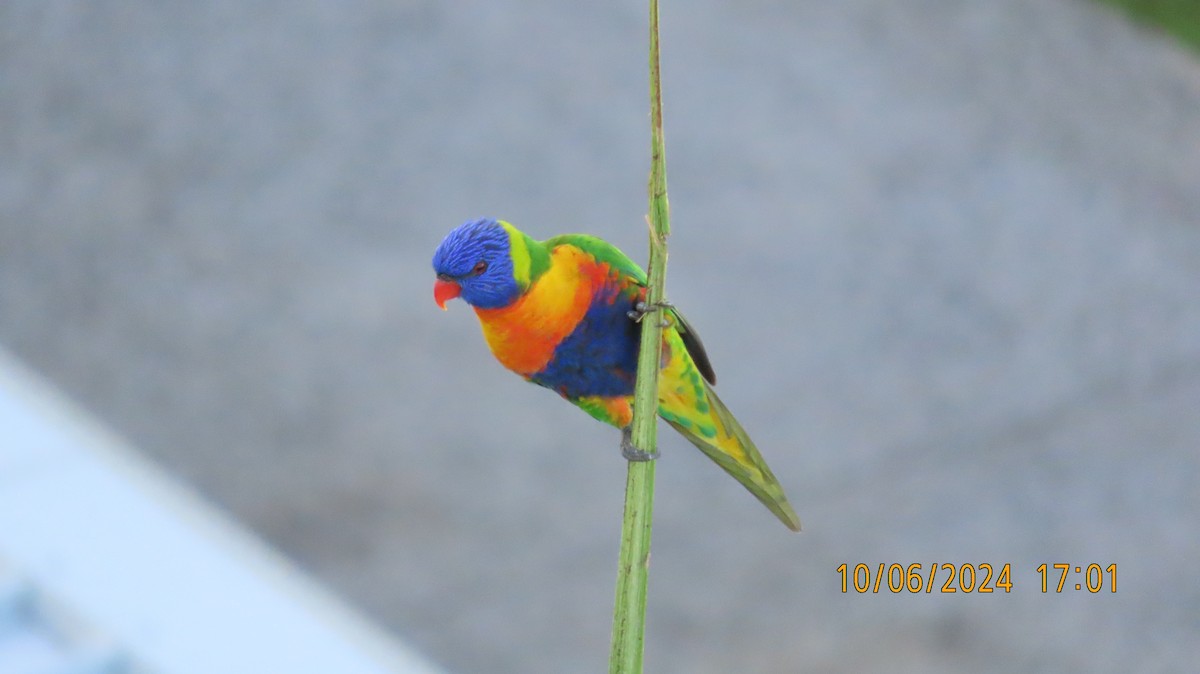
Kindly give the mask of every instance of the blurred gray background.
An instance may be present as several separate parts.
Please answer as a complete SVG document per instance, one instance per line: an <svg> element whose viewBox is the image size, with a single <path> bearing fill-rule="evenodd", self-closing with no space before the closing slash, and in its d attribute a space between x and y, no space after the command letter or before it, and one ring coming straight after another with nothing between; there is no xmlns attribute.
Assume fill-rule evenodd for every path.
<svg viewBox="0 0 1200 674"><path fill-rule="evenodd" d="M668 172L674 223L667 291L702 333L721 379L719 391L760 445L807 526L795 536L687 443L663 430L651 579L647 672L1184 671L1200 658L1200 187L1200 58L1102 8L1080 0L847 0L840 2L668 0L662 9ZM644 260L648 141L645 3L371 1L150 3L8 0L0 5L0 340L163 464L374 617L454 672L603 672L607 655L624 473L616 432L503 370L490 356L467 306L434 307L429 259L441 236L465 218L502 216L539 238L572 230L597 233ZM840 563L1011 563L1010 594L841 594ZM1118 563L1118 592L1041 594L1036 565Z"/></svg>

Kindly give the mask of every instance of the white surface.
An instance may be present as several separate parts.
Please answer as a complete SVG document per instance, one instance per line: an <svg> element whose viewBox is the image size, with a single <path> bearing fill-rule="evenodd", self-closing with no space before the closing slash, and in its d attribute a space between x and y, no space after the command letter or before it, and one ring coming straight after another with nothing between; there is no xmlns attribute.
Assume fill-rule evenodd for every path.
<svg viewBox="0 0 1200 674"><path fill-rule="evenodd" d="M65 601L87 621L99 625L150 668L173 674L250 673L278 672L429 673L436 671L311 584L283 560L137 458L115 438L82 417L4 353L0 351L0 558L6 558L38 587Z"/></svg>
<svg viewBox="0 0 1200 674"><path fill-rule="evenodd" d="M0 674L150 674L147 670L136 665L128 653L94 625L88 624L60 603L52 600L0 558Z"/></svg>

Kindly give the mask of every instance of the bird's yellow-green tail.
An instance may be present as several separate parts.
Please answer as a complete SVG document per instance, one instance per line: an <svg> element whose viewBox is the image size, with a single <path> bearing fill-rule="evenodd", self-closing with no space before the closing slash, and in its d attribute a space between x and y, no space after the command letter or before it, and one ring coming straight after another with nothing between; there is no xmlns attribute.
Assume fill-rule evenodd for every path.
<svg viewBox="0 0 1200 674"><path fill-rule="evenodd" d="M801 523L787 499L781 486L744 429L696 369L690 358L683 355L683 348L672 348L673 356L660 373L659 392L659 415L717 464L736 479L787 526L794 531L800 531ZM667 337L672 347L682 346L676 333Z"/></svg>
<svg viewBox="0 0 1200 674"><path fill-rule="evenodd" d="M728 473L736 479L787 526L794 531L800 531L801 523L785 495L782 488L752 441L734 417L710 388L705 384L709 409L709 424L698 425L685 418L671 418L660 409L660 413L674 428Z"/></svg>

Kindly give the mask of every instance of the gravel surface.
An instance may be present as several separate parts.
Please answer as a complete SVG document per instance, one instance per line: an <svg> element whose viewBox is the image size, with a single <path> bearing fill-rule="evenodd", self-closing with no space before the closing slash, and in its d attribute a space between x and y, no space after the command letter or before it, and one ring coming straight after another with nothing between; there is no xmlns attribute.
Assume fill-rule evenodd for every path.
<svg viewBox="0 0 1200 674"><path fill-rule="evenodd" d="M950 0L806 2L696 0L663 5L666 124L673 220L668 293L702 334L721 379L720 394L756 439L807 527L795 536L686 442L665 432L658 475L647 672L1178 672L1200 658L1200 292L1200 62L1181 48L1082 0ZM501 216L537 236L586 230L644 259L648 145L644 3L362 1L157 3L8 0L0 5L0 340L168 468L452 672L602 672L607 654L624 472L616 433L505 371L488 355L471 312L459 302L445 315L432 304L429 257L445 232L468 217ZM1011 563L1011 593L841 593L838 564ZM1118 565L1118 591L1041 593L1038 564Z"/></svg>

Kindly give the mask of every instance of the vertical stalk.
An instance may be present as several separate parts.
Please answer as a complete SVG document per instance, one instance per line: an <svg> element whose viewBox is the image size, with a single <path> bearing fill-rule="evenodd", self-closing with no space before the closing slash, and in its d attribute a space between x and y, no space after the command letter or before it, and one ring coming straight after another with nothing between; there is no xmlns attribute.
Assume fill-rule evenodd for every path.
<svg viewBox="0 0 1200 674"><path fill-rule="evenodd" d="M613 674L638 674L642 672L648 566L649 562L655 461L629 462L628 469L609 672ZM666 241L669 231L669 215L665 171L665 151L662 122L659 46L658 0L650 0L650 38L649 61L651 117L651 169L648 183L650 235L647 302L652 305L662 300L667 256ZM632 439L635 446L652 454L656 447L658 375L662 329L660 315L651 312L642 323L632 427Z"/></svg>

